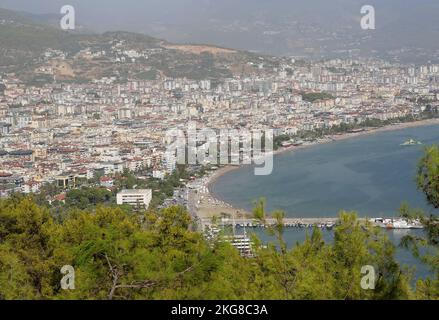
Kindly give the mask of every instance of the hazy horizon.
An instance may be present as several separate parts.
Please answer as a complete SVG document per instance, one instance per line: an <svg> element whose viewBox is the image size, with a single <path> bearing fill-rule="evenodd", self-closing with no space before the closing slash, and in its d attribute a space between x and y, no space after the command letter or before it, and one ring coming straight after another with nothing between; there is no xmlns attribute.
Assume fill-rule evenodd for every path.
<svg viewBox="0 0 439 320"><path fill-rule="evenodd" d="M92 3L82 0L65 1L61 0L44 0L36 2L25 0L0 0L0 7L37 14L58 14L62 5L69 4L75 6L77 23L97 32L112 31L128 31L142 33L176 42L204 43L240 49L258 51L271 54L292 55L306 54L311 48L316 56L341 51L356 50L384 52L408 48L438 50L436 42L431 40L439 37L439 21L436 17L439 12L439 2L434 0L420 0L415 2L407 0L335 0L330 2L323 0L304 1L300 0L242 0L238 1L226 0L219 1L203 0L150 0L143 2L131 0L122 1L111 0L107 1L97 0ZM376 30L365 31L360 29L361 7L366 4L373 5L376 11Z"/></svg>

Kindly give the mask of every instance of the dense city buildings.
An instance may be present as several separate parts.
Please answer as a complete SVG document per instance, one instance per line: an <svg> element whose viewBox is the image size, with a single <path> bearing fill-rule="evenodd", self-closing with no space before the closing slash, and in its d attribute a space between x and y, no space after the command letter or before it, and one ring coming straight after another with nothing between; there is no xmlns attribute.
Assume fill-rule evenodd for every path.
<svg viewBox="0 0 439 320"><path fill-rule="evenodd" d="M376 5L363 5L360 0L277 1L284 6L282 10L273 1L147 1L143 3L84 1L56 8L55 14L42 14L45 2L53 13L54 1L40 1L21 13L0 8L0 300L166 300L173 308L161 305L167 318L180 315L202 317L206 315L267 315L285 314L279 305L266 309L264 300L376 300L439 299L439 215L439 61L434 40L439 28L430 25L437 5L403 5L402 13L393 10L399 0L377 1ZM176 300L210 300L209 306L186 306ZM169 34L169 24L178 29L173 37L148 35ZM87 25L90 18L98 25L107 19L112 27ZM179 34L187 39L173 43ZM215 18L214 9L223 12Z"/></svg>
<svg viewBox="0 0 439 320"><path fill-rule="evenodd" d="M299 132L328 128L345 124L358 124L370 120L385 120L420 116L426 109L437 110L439 94L439 65L411 66L392 64L377 60L331 60L305 63L286 58L277 58L277 67L266 68L261 62L259 75L225 78L213 83L211 79L195 80L159 76L154 80L130 79L122 84L117 77L105 77L86 83L58 81L41 85L24 84L14 73L2 73L0 82L4 88L0 93L0 165L3 183L0 189L2 197L14 191L35 192L46 183L56 182L63 187L73 187L76 179L90 179L103 176L110 177L127 170L134 172L146 168L154 178L163 178L175 169L175 163L168 161L166 134L170 128L186 129L188 122L193 121L198 128L223 129L273 129L276 135L293 135ZM49 68L52 58L46 58L47 69L40 67L36 72L53 75L55 71ZM63 53L47 50L43 57L53 57L62 61ZM146 51L133 56L131 51L120 51L122 55L136 59L137 55L146 56ZM81 53L93 56L100 54L91 50Z"/></svg>

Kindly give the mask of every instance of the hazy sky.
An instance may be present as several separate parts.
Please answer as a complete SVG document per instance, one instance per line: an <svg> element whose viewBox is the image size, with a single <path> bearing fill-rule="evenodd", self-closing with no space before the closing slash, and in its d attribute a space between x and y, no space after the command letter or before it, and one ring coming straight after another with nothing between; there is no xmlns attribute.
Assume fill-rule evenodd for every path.
<svg viewBox="0 0 439 320"><path fill-rule="evenodd" d="M112 29L116 28L129 29L136 25L141 25L152 22L167 23L179 23L185 20L195 18L207 8L208 8L211 1L207 0L125 0L21 0L0 0L0 7L34 13L58 13L60 9L63 5L69 4L74 6L77 14L77 19L93 25L93 27L101 29Z"/></svg>
<svg viewBox="0 0 439 320"><path fill-rule="evenodd" d="M0 0L0 7L40 14L49 13L59 14L60 8L64 5L69 4L75 6L77 23L98 32L114 30L122 30L143 33L177 42L188 42L207 43L248 50L260 50L272 53L288 53L298 46L305 47L315 45L311 41L327 38L338 39L333 42L342 49L345 43L353 44L352 37L357 37L360 30L361 7L366 4L373 5L376 10L376 20L377 28L371 43L379 50L388 43L390 49L405 47L409 45L416 47L427 46L435 45L439 36L439 0L142 0Z"/></svg>
<svg viewBox="0 0 439 320"><path fill-rule="evenodd" d="M142 0L0 0L0 7L34 13L59 13L60 8L67 3L75 7L77 15L77 20L101 31L112 29L122 29L134 31L145 28L151 23L166 24L182 24L193 23L197 20L213 18L230 19L244 19L256 13L275 19L280 15L291 14L303 15L307 19L320 19L324 21L333 19L338 15L358 14L362 5L367 4L374 5L385 14L391 17L393 12L395 17L412 12L416 14L415 8L429 8L433 6L439 8L439 0Z"/></svg>

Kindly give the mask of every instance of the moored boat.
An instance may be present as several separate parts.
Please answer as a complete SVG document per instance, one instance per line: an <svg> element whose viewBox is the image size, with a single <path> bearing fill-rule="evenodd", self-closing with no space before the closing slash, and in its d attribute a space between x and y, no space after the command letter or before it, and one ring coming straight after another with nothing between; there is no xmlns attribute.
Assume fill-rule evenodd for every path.
<svg viewBox="0 0 439 320"><path fill-rule="evenodd" d="M422 143L422 142L414 140L415 139L410 139L401 144L401 146L406 146L421 145Z"/></svg>
<svg viewBox="0 0 439 320"><path fill-rule="evenodd" d="M372 222L376 224L378 226L382 228L391 229L423 229L423 225L421 224L419 220L414 220L410 221L406 219L400 218L395 219L393 218L374 218L376 219L372 219Z"/></svg>

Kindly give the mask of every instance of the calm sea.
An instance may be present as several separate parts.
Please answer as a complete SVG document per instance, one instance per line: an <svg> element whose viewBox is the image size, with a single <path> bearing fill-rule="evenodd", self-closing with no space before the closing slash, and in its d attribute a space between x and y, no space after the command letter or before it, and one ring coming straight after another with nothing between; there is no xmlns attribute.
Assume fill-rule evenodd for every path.
<svg viewBox="0 0 439 320"><path fill-rule="evenodd" d="M211 188L212 192L219 198L237 207L251 210L255 200L264 197L267 201L267 210L283 209L289 217L334 217L341 210L353 210L363 217L397 216L400 205L406 200L412 207L419 207L435 214L439 213L428 206L422 193L417 190L415 181L416 167L426 145L439 144L439 125L433 125L376 133L346 140L319 145L275 156L273 174L266 176L255 176L252 167L248 166L228 173L218 178ZM417 267L416 275L423 277L428 271L414 259L411 254L403 250L398 250L398 260L404 264ZM290 229L285 236L290 245L305 238L305 230ZM397 245L406 231L389 231L389 236ZM401 146L401 143L411 138L423 142L424 145ZM328 232L325 236L329 241L333 233Z"/></svg>
<svg viewBox="0 0 439 320"><path fill-rule="evenodd" d="M399 145L410 138L423 142L425 146L439 142L439 125L434 125L377 133L351 139L319 145L275 156L272 175L255 177L253 168L249 166L228 173L218 178L211 188L213 193L219 198L237 207L251 210L254 201L261 197L266 197L268 210L282 209L291 217L335 217L340 210L356 210L360 216L376 217L396 215L402 202L407 201L413 206L431 210L427 205L423 194L417 190L415 180L417 164L423 153L424 145L404 146Z"/></svg>

